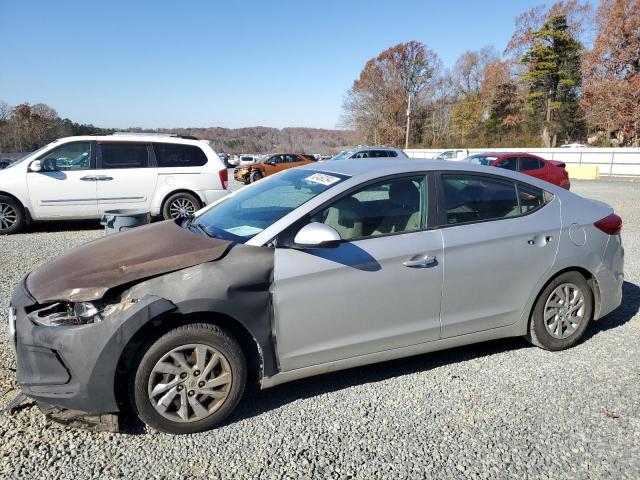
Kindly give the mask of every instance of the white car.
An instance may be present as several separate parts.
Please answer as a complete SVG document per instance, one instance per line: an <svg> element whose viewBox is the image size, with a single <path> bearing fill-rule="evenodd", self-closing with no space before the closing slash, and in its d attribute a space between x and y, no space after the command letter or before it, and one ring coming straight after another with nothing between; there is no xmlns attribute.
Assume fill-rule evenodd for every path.
<svg viewBox="0 0 640 480"><path fill-rule="evenodd" d="M228 175L226 167L207 142L190 137L146 134L114 134L101 136L82 136L62 138L28 155L0 171L0 234L15 233L31 220L76 219L100 218L107 209L141 209L166 219L186 216L228 194Z"/></svg>
<svg viewBox="0 0 640 480"><path fill-rule="evenodd" d="M238 165L237 163L238 166L243 165L247 165L251 164L256 163L258 162L260 157L255 155L241 155L240 157L239 155Z"/></svg>
<svg viewBox="0 0 640 480"><path fill-rule="evenodd" d="M446 150L433 157L433 159L438 160L462 160L467 157L469 153L468 149L456 149L454 150Z"/></svg>
<svg viewBox="0 0 640 480"><path fill-rule="evenodd" d="M560 146L560 148L588 148L588 146L584 144L576 143L572 143L568 144L565 144Z"/></svg>

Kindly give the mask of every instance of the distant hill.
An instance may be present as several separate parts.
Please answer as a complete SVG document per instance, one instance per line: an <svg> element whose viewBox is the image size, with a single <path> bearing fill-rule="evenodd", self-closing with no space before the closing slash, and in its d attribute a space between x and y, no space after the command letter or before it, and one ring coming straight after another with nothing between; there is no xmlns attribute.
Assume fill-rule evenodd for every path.
<svg viewBox="0 0 640 480"><path fill-rule="evenodd" d="M317 153L326 154L335 153L353 144L354 140L354 133L350 131L307 128L287 128L279 129L267 127L254 127L231 129L216 127L203 128L148 129L132 128L126 130L133 132L144 132L173 133L192 136L211 141L214 151L230 153L266 153L279 151L284 152Z"/></svg>

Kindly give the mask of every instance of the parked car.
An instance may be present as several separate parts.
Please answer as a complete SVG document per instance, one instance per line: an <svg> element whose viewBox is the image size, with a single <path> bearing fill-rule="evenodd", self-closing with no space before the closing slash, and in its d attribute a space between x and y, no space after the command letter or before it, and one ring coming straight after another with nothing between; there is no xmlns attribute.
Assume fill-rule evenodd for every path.
<svg viewBox="0 0 640 480"><path fill-rule="evenodd" d="M252 164L257 162L259 160L259 156L253 155L242 155L240 156L239 157L238 164L239 166Z"/></svg>
<svg viewBox="0 0 640 480"><path fill-rule="evenodd" d="M572 143L568 144L564 144L559 147L561 148L589 148L588 145L583 144L579 143Z"/></svg>
<svg viewBox="0 0 640 480"><path fill-rule="evenodd" d="M433 157L433 159L438 160L462 160L469 155L469 151L466 149L449 149L451 150L446 150L440 153Z"/></svg>
<svg viewBox="0 0 640 480"><path fill-rule="evenodd" d="M329 161L344 160L354 158L362 159L365 158L395 158L404 159L409 158L403 150L393 147L379 147L359 146L359 147L342 151L330 158Z"/></svg>
<svg viewBox="0 0 640 480"><path fill-rule="evenodd" d="M532 154L524 153L490 153L486 153L471 155L464 160L470 164L492 166L521 172L528 175L544 180L559 186L568 190L570 189L570 182L565 163L559 161L547 160Z"/></svg>
<svg viewBox="0 0 640 480"><path fill-rule="evenodd" d="M604 203L588 200L547 182L514 171L433 160L354 160L328 164L310 163L267 178L235 192L180 223L160 222L84 244L32 272L18 285L9 308L9 339L17 348L17 379L22 392L37 402L94 415L118 412L130 402L143 422L166 433L190 433L210 429L224 420L237 406L247 382L256 382L263 388L322 373L504 337L523 336L544 350L564 350L579 342L592 321L605 316L621 303L623 276L622 220Z"/></svg>
<svg viewBox="0 0 640 480"><path fill-rule="evenodd" d="M296 167L310 163L314 161L306 155L300 154L276 154L270 155L256 163L242 165L234 169L234 178L238 181L247 184L254 182L272 174L291 168Z"/></svg>
<svg viewBox="0 0 640 480"><path fill-rule="evenodd" d="M227 194L227 169L207 142L177 136L138 134L116 134L112 135L67 137L57 140L0 171L0 234L16 233L30 220L77 219L100 218L107 209L145 209L153 215L168 219L191 214L202 207L219 199Z"/></svg>

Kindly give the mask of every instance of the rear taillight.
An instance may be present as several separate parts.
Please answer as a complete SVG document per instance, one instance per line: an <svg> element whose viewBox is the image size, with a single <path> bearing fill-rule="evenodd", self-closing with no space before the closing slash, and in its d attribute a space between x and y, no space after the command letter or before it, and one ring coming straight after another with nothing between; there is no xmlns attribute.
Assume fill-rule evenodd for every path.
<svg viewBox="0 0 640 480"><path fill-rule="evenodd" d="M218 173L219 173L219 178L223 189L227 189L228 187L228 171L225 167L225 169L221 169Z"/></svg>
<svg viewBox="0 0 640 480"><path fill-rule="evenodd" d="M614 235L619 234L622 228L623 224L622 218L616 214L612 214L601 219L594 223L594 226L605 233L610 235Z"/></svg>

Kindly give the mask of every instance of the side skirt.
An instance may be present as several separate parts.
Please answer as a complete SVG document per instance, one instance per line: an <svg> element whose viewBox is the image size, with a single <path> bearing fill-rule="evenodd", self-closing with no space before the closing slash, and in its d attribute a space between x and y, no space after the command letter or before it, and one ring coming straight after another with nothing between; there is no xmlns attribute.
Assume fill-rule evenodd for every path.
<svg viewBox="0 0 640 480"><path fill-rule="evenodd" d="M285 383L304 378L336 371L417 355L497 339L524 335L526 331L519 322L513 325L483 331L419 344L415 345L378 352L292 370L281 372L269 377L263 377L260 385L261 389L267 389Z"/></svg>

